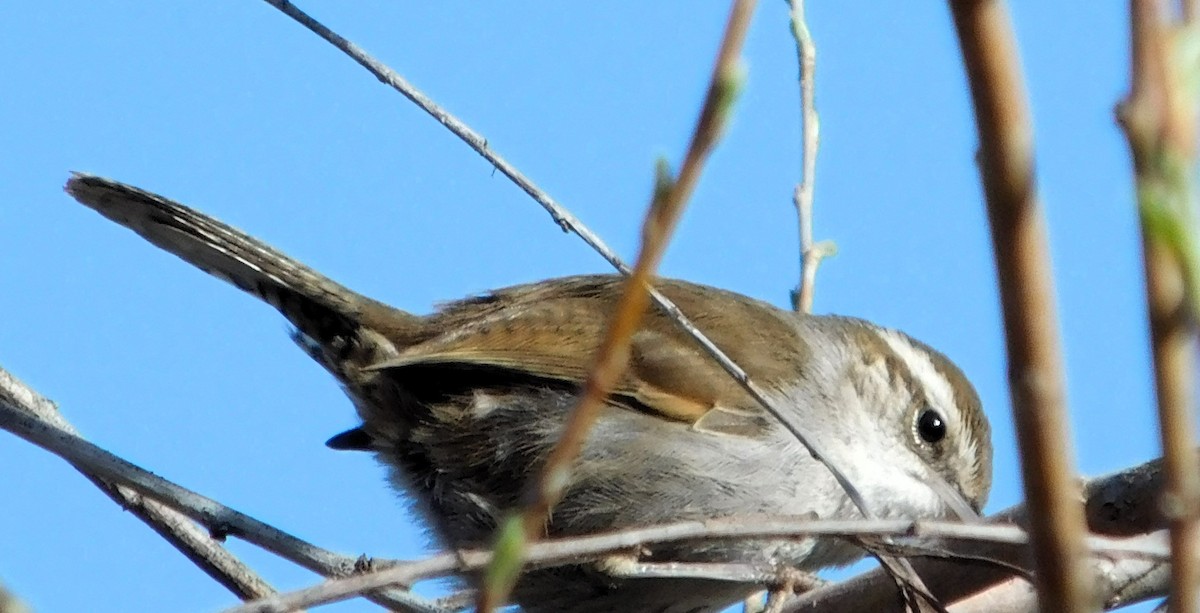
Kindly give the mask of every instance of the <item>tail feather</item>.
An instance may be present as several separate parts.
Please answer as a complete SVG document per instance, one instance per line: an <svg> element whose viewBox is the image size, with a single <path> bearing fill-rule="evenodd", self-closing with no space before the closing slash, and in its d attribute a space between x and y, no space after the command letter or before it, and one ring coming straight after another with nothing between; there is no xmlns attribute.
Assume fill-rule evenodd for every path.
<svg viewBox="0 0 1200 613"><path fill-rule="evenodd" d="M76 200L118 223L131 229L150 242L212 275L222 279L274 306L297 327L300 332L326 347L337 338L362 325L370 327L375 320L387 323L391 336L407 325L415 328L419 319L354 292L243 232L181 204L138 188L93 175L74 173L64 188Z"/></svg>

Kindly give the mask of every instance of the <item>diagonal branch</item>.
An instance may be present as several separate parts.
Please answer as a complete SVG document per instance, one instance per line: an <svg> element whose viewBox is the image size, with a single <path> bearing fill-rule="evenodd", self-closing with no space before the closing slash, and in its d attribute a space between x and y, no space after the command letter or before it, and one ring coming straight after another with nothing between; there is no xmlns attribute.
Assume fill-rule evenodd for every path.
<svg viewBox="0 0 1200 613"><path fill-rule="evenodd" d="M529 493L530 499L519 517L511 517L497 530L496 557L488 569L478 602L478 611L488 613L505 601L518 579L527 543L539 539L555 504L560 500L573 480L571 474L574 462L583 448L587 435L628 366L630 344L640 325L649 301L648 287L687 203L698 182L705 163L728 122L732 104L740 89L740 53L756 2L752 0L734 0L704 102L679 174L672 178L664 160L659 165L655 191L643 224L641 249L632 271L629 275L592 363L579 400Z"/></svg>
<svg viewBox="0 0 1200 613"><path fill-rule="evenodd" d="M132 490L135 502L142 495L154 498L164 510L174 509L206 527L210 535L203 535L210 540L231 534L324 576L341 577L365 570L363 561L322 549L210 499L177 485L111 454L79 436L55 411L44 418L45 410L53 405L4 370L0 368L0 427L63 458L90 477ZM366 596L383 605L405 611L441 613L442 609L404 590L391 590ZM245 581L237 576L218 579L223 585L231 581ZM237 562L222 561L219 565L237 567ZM254 589L254 582L250 583L241 589ZM191 560L196 554L185 552ZM172 536L172 545L178 541Z"/></svg>
<svg viewBox="0 0 1200 613"><path fill-rule="evenodd" d="M274 589L261 577L224 548L208 531L202 529L185 515L155 500L143 498L142 494L122 485L98 478L83 465L72 465L116 503L136 516L217 582L244 600L259 598L275 593ZM77 434L73 427L63 418L53 403L22 383L4 369L0 369L0 404L10 404L36 418L66 432Z"/></svg>

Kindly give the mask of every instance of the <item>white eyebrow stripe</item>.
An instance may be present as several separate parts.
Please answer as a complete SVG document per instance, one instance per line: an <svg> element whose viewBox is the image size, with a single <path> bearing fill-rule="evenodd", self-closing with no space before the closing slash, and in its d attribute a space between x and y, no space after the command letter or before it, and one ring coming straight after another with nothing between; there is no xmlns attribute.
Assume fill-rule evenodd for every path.
<svg viewBox="0 0 1200 613"><path fill-rule="evenodd" d="M896 354L908 367L912 376L924 385L927 397L934 408L938 408L952 429L958 430L965 426L961 420L960 408L956 405L956 397L950 383L935 367L928 353L915 347L907 337L897 331L886 329L877 329L876 333ZM976 437L969 435L959 440L953 452L957 458L954 462L960 467L969 467L967 471L960 470L959 474L977 474L981 467Z"/></svg>
<svg viewBox="0 0 1200 613"><path fill-rule="evenodd" d="M902 334L890 329L877 329L876 333L892 350L908 368L910 372L922 385L933 408L941 409L941 413L956 413L957 409L955 395L950 383L938 370L933 363L928 353L917 348ZM949 419L951 415L943 415Z"/></svg>

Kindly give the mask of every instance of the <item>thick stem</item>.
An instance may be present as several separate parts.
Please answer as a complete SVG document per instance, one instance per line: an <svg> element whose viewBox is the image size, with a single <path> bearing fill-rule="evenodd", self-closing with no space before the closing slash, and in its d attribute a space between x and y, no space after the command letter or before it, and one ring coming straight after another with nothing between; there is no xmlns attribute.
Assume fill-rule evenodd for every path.
<svg viewBox="0 0 1200 613"><path fill-rule="evenodd" d="M1046 230L1036 193L1031 123L1015 40L1005 4L998 0L950 0L973 99L980 139L980 162L995 255L1005 325L1011 399L1020 452L1034 553L1039 601L1043 610L1072 613L1095 609L1092 575L1084 555L1084 516L1069 442L1062 361Z"/></svg>

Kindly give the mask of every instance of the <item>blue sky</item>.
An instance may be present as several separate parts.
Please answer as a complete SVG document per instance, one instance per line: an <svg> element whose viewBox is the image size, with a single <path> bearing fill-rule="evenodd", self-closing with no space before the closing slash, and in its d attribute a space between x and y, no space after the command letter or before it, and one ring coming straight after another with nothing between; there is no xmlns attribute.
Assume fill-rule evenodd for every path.
<svg viewBox="0 0 1200 613"><path fill-rule="evenodd" d="M577 238L561 233L538 206L435 122L329 46L261 1L6 3L0 10L8 34L0 40L0 172L3 251L0 255L0 364L61 404L62 412L91 440L170 479L331 549L391 557L421 556L427 543L368 456L325 450L324 439L356 423L351 406L330 378L291 345L283 319L270 309L171 257L69 200L60 190L69 170L91 171L158 191L242 227L361 292L419 313L437 302L519 282L607 269ZM986 221L973 158L976 138L956 42L944 2L813 3L809 17L819 48L818 96L823 136L816 197L817 236L836 240L841 252L821 269L815 310L859 316L904 330L952 356L974 380L995 428L996 478L989 511L1022 499L1006 389L1002 333ZM722 2L595 3L475 2L307 2L301 7L378 56L487 137L491 145L560 200L625 256L632 257L657 155L679 160L698 108L728 6ZM1052 236L1077 464L1088 476L1109 472L1157 456L1138 242L1127 153L1111 109L1126 90L1127 52L1123 3L1052 2L1012 2L1035 114L1040 182ZM11 436L0 434L0 553L0 578L39 611L213 610L233 598L61 461ZM761 5L746 45L747 89L663 265L663 273L738 291L785 306L798 269L791 190L799 177L796 66L783 2ZM231 547L282 589L307 585L314 576L238 542Z"/></svg>

